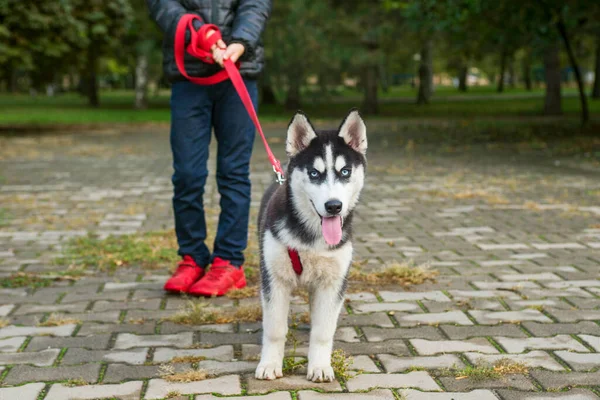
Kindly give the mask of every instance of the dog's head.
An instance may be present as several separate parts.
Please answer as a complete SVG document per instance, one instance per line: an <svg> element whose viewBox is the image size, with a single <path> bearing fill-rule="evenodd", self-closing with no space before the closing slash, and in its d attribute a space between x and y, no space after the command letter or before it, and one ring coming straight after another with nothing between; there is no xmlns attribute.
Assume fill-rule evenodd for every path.
<svg viewBox="0 0 600 400"><path fill-rule="evenodd" d="M337 245L342 240L342 228L344 220L355 207L364 184L367 144L366 127L358 111L352 109L336 131L316 131L306 116L300 111L294 116L288 128L286 146L286 151L290 159L288 170L291 197L296 211L304 222L321 231L326 242L330 245Z"/></svg>

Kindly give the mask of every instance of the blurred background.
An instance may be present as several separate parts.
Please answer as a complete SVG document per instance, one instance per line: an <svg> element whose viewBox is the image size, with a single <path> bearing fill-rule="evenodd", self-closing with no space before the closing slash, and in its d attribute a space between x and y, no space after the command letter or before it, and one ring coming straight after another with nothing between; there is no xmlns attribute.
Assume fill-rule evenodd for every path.
<svg viewBox="0 0 600 400"><path fill-rule="evenodd" d="M268 63L260 84L262 120L288 120L292 110L301 108L316 118L340 118L350 107L359 106L364 114L398 118L411 117L473 118L480 117L563 116L565 120L578 120L585 124L597 117L600 104L600 2L592 0L564 1L421 0L417 1L386 0L382 1L288 0L276 1L264 38ZM169 122L169 85L163 77L160 50L162 35L149 17L144 0L62 0L58 1L4 0L0 2L0 126L6 127L57 124L86 124L128 122Z"/></svg>

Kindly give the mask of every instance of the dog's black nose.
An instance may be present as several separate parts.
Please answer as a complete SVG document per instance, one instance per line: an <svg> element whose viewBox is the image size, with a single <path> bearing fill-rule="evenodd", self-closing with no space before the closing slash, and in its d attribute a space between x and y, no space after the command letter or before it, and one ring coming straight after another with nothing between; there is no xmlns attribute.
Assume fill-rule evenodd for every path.
<svg viewBox="0 0 600 400"><path fill-rule="evenodd" d="M340 213L342 209L342 202L338 200L330 200L325 203L325 208L327 212L331 215L336 215Z"/></svg>

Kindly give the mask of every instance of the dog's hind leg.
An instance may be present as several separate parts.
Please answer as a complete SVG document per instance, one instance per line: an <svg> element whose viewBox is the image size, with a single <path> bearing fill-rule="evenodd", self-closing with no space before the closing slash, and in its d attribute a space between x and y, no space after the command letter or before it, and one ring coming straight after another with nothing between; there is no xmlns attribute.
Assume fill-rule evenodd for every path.
<svg viewBox="0 0 600 400"><path fill-rule="evenodd" d="M288 331L288 316L291 293L291 287L287 285L278 284L272 281L268 295L263 292L262 296L263 318L263 335L261 357L260 362L256 370L255 377L258 379L263 379L272 380L283 376L282 370L286 338Z"/></svg>
<svg viewBox="0 0 600 400"><path fill-rule="evenodd" d="M337 321L343 302L344 283L340 282L340 286L330 285L323 287L316 287L313 291L311 302L311 323L310 340L308 358L308 368L307 379L316 382L329 382L335 379L334 372L331 366L331 356L333 344L333 339L336 331Z"/></svg>

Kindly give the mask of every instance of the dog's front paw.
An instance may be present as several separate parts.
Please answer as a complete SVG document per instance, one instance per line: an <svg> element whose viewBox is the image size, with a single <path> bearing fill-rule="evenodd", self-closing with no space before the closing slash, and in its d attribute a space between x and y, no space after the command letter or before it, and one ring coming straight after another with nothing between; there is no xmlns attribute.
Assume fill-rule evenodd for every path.
<svg viewBox="0 0 600 400"><path fill-rule="evenodd" d="M316 382L331 382L335 380L335 377L333 369L330 365L318 365L314 366L309 366L308 368L307 379Z"/></svg>
<svg viewBox="0 0 600 400"><path fill-rule="evenodd" d="M267 362L263 363L261 362L258 366L255 373L255 378L261 380L273 380L283 376L282 369L282 363L271 363Z"/></svg>

